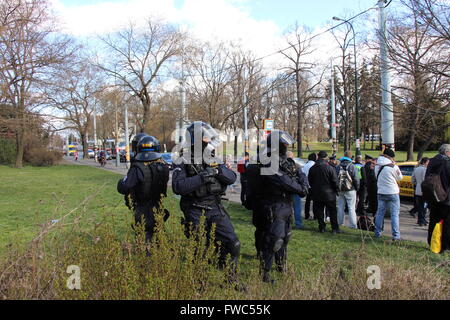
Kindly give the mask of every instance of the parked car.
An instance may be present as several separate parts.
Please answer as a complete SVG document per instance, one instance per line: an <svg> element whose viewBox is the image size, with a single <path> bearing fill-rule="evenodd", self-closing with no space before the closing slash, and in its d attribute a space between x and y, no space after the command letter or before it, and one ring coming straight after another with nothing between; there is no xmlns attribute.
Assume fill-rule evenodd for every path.
<svg viewBox="0 0 450 320"><path fill-rule="evenodd" d="M92 149L88 149L88 157L91 158L95 158L95 153Z"/></svg>
<svg viewBox="0 0 450 320"><path fill-rule="evenodd" d="M398 181L398 183L400 190L400 196L412 198L414 197L414 186L412 182L411 177L415 167L417 166L417 162L399 162L397 164L401 171L403 176L402 180Z"/></svg>

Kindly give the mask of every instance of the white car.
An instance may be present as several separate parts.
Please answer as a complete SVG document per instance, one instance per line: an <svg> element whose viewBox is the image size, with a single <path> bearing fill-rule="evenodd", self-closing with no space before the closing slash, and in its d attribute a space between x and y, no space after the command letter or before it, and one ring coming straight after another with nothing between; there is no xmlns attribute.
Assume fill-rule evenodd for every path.
<svg viewBox="0 0 450 320"><path fill-rule="evenodd" d="M88 157L90 158L94 158L95 157L95 153L92 149L88 149Z"/></svg>

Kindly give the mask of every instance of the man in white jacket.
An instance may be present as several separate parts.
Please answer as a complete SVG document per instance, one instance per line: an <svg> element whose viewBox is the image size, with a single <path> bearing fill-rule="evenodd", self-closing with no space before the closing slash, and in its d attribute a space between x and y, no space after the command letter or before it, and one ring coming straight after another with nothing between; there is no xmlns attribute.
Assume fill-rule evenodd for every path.
<svg viewBox="0 0 450 320"><path fill-rule="evenodd" d="M392 149L386 148L383 153L378 159L375 169L375 174L377 178L377 187L378 209L375 218L375 237L377 238L381 237L384 221L384 216L387 209L391 214L392 241L400 240L399 216L400 208L399 185L396 183L403 178L401 171L394 161L395 155L394 151Z"/></svg>

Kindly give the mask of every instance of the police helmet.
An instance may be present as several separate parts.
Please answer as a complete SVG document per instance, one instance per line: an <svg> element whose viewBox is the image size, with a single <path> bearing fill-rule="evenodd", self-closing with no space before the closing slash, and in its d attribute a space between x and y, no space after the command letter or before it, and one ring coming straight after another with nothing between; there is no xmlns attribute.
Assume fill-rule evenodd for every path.
<svg viewBox="0 0 450 320"><path fill-rule="evenodd" d="M272 130L270 134L268 135L266 144L267 152L273 153L274 152L279 152L280 156L286 154L287 150L287 146L289 146L295 143L295 141L292 136L288 133L284 131L280 130Z"/></svg>
<svg viewBox="0 0 450 320"><path fill-rule="evenodd" d="M135 156L135 160L144 162L145 161L151 161L156 160L161 158L162 156L160 152L161 148L159 140L152 136L145 136L141 138L137 144L137 155Z"/></svg>
<svg viewBox="0 0 450 320"><path fill-rule="evenodd" d="M145 133L137 133L133 138L131 142L131 145L133 153L136 155L137 151L137 148L138 142L144 137L149 135Z"/></svg>
<svg viewBox="0 0 450 320"><path fill-rule="evenodd" d="M215 149L219 146L221 142L220 137L218 132L207 123L200 121L195 121L189 125L186 129L185 137L186 145L193 147L197 143L202 143L202 150L208 147L211 151Z"/></svg>

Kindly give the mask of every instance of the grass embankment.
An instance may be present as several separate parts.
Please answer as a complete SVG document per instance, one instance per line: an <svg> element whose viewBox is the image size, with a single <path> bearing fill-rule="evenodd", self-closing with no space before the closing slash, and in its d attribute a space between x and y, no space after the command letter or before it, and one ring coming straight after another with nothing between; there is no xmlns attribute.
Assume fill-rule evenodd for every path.
<svg viewBox="0 0 450 320"><path fill-rule="evenodd" d="M448 299L449 285L448 275L450 271L447 255L433 255L424 243L406 241L393 245L388 238L374 240L371 233L345 229L344 235L318 234L316 223L307 221L305 230L294 230L288 252L289 269L286 275L273 274L278 281L273 286L261 283L258 273L258 262L255 257L253 231L250 212L235 203L228 203L227 207L242 245L240 261L240 280L248 289L244 292L239 292L224 284L224 273L213 267L214 253L211 249L205 255L201 245L186 239L179 222L181 217L177 198L171 194L164 203L171 213L171 217L161 230L152 250L152 258L147 257L141 234L137 238L131 227L132 215L124 205L122 196L117 193L116 186L119 175L85 166L62 166L47 168L26 168L19 170L0 166L0 174L3 180L0 190L0 291L0 299L56 299L290 299ZM67 290L66 282L70 274L66 273L68 265L78 265L81 269L81 290ZM367 285L367 267L377 265L381 270L382 281L380 290L368 290Z"/></svg>

